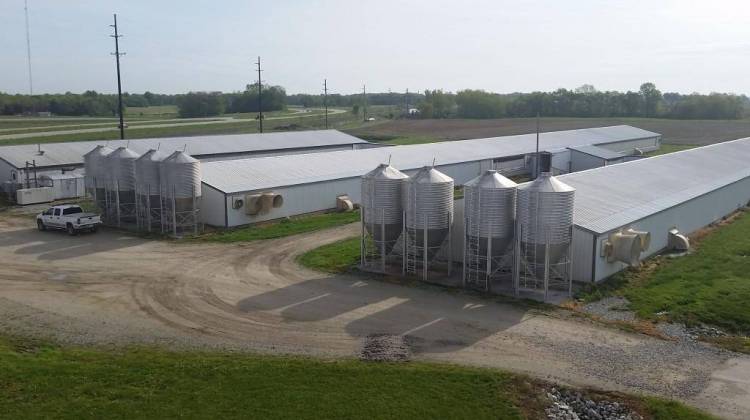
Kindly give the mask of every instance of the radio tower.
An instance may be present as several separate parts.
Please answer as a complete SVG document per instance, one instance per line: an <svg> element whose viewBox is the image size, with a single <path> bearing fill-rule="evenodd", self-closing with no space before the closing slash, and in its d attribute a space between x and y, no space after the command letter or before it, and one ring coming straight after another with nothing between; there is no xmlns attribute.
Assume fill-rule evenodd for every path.
<svg viewBox="0 0 750 420"><path fill-rule="evenodd" d="M31 60L30 34L29 28L28 7L27 0L24 0L25 24L26 31L27 55L28 67L29 89L29 95L33 95L32 65Z"/></svg>

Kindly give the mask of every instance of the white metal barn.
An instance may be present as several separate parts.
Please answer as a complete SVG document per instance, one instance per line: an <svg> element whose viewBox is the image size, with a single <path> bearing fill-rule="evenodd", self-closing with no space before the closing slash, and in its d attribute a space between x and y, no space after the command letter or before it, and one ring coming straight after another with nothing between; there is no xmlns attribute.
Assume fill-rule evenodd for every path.
<svg viewBox="0 0 750 420"><path fill-rule="evenodd" d="M610 234L627 227L651 233L650 246L640 255L642 259L660 252L667 246L669 229L675 228L686 235L704 227L746 205L750 199L750 138L746 138L640 160L559 176L560 180L576 189L573 236L573 280L583 282L598 282L625 268L625 263L609 262L602 255L603 243Z"/></svg>
<svg viewBox="0 0 750 420"><path fill-rule="evenodd" d="M0 146L0 184L9 182L27 186L42 176L59 176L70 173L71 169L83 168L83 156L97 146L105 144L114 149L121 146L126 146L140 155L151 149L158 149L168 153L176 151L185 151L201 161L236 159L341 150L352 150L376 146L371 143L335 130L317 130L315 131L281 132L272 133L200 136L124 140L51 143L36 145L20 145ZM82 177L83 171L74 172Z"/></svg>
<svg viewBox="0 0 750 420"><path fill-rule="evenodd" d="M204 223L215 226L231 227L335 208L337 198L346 194L353 203L360 203L360 177L382 163L389 162L396 168L410 175L423 166L435 163L435 167L455 180L456 185L461 185L488 169L497 169L509 174L526 167L536 149L536 134L522 135L351 151L343 151L303 155L211 162L202 164L203 182L202 215ZM553 169L558 173L567 173L570 167L571 146L597 145L608 150L624 154L658 149L661 138L659 134L629 126L614 126L575 130L541 133L539 150L551 152ZM281 195L284 201L284 206L261 214L249 214L245 203L250 195L270 192Z"/></svg>

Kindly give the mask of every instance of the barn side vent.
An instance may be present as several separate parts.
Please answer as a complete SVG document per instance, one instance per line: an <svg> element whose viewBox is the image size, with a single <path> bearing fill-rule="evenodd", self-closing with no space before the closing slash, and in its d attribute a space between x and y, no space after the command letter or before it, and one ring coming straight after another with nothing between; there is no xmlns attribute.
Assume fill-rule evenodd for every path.
<svg viewBox="0 0 750 420"><path fill-rule="evenodd" d="M261 202L262 194L248 194L245 198L245 213L252 216L260 214L261 210Z"/></svg>
<svg viewBox="0 0 750 420"><path fill-rule="evenodd" d="M348 212L354 210L354 205L352 201L348 195L341 195L336 198L336 207L337 211L342 212Z"/></svg>
<svg viewBox="0 0 750 420"><path fill-rule="evenodd" d="M633 267L640 267L640 255L645 250L644 245L650 245L650 237L647 232L634 231L630 230L622 230L609 235L609 238L603 243L602 256L606 257L608 262L621 262Z"/></svg>
<svg viewBox="0 0 750 420"><path fill-rule="evenodd" d="M265 214L269 213L273 208L279 208L283 206L283 197L279 194L271 192L261 194L260 205L260 213Z"/></svg>
<svg viewBox="0 0 750 420"><path fill-rule="evenodd" d="M690 246L689 239L685 236L681 234L677 228L671 228L668 233L668 249L673 251L684 252L688 251Z"/></svg>

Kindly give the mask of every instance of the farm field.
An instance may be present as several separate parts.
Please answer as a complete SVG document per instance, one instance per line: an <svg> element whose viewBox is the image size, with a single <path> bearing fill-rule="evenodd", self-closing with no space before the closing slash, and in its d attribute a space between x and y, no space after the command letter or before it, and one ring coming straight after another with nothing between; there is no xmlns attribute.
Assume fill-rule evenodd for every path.
<svg viewBox="0 0 750 420"><path fill-rule="evenodd" d="M176 105L163 105L161 106L135 107L127 107L124 113L126 117L149 117L170 116L175 117L178 113L178 109Z"/></svg>
<svg viewBox="0 0 750 420"><path fill-rule="evenodd" d="M163 137L253 133L258 132L258 122L247 114L243 114L244 118L235 118L229 114L229 116L195 119L154 119L144 120L142 116L137 119L130 118L126 120L130 128L126 129L126 139ZM30 144L75 141L109 140L119 138L119 133L116 129L117 121L110 119L104 119L89 123L92 125L74 125L56 130L43 125L37 130L9 130L2 132L4 126L0 119L0 144L6 145L17 144ZM308 130L325 128L324 113L316 111L304 112L280 113L265 120L264 127L265 131ZM330 129L346 129L375 123L361 121L361 116L354 115L347 111L331 109L328 118ZM93 130L77 132L73 131L79 129L85 130L89 128ZM55 131L72 130L69 132L55 132ZM16 133L24 136L13 137ZM113 128L107 128L110 123ZM26 123L32 123L31 119Z"/></svg>
<svg viewBox="0 0 750 420"><path fill-rule="evenodd" d="M408 139L400 141L408 142L415 138L419 139L432 138L438 141L513 135L535 132L536 126L536 118L514 118L507 119L472 120L464 119L429 120L395 120L349 130L349 134L376 141L387 141L402 138ZM663 134L663 143L672 144L703 145L750 136L750 120L679 120L632 118L542 118L541 123L542 132L625 124L634 126Z"/></svg>

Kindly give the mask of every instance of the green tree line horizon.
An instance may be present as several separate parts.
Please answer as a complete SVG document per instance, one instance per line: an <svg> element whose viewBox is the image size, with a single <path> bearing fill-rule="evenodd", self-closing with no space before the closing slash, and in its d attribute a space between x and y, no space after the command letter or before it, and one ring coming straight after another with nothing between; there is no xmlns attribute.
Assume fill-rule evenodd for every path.
<svg viewBox="0 0 750 420"><path fill-rule="evenodd" d="M671 92L662 93L654 84L646 82L636 91L600 91L588 83L572 90L563 88L548 92L515 93L505 94L473 89L460 90L454 93L438 89L412 93L383 92L346 94L329 94L326 99L322 94L287 94L282 86L263 85L261 100L264 112L282 110L288 106L321 107L326 104L331 107L350 107L357 113L363 106L384 105L396 107L390 115L414 118L470 118L474 119L532 117L539 115L546 117L632 117L686 119L741 119L750 115L750 100L747 96L728 93L686 94ZM258 112L258 85L252 84L237 92L189 92L185 94L123 93L124 107L142 107L166 105L177 105L180 117L202 117L233 113ZM117 95L87 91L83 93L29 95L0 93L0 115L32 115L43 112L64 116L117 116Z"/></svg>

